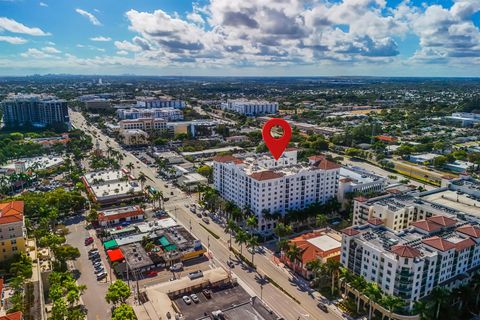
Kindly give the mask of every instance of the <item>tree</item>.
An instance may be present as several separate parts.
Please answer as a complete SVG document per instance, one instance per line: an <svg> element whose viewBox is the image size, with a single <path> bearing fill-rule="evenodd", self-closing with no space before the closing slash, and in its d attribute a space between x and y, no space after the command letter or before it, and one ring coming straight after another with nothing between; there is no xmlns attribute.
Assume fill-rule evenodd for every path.
<svg viewBox="0 0 480 320"><path fill-rule="evenodd" d="M248 217L246 221L246 224L249 228L250 234L252 237L254 229L255 228L258 226L258 220L256 216L252 215Z"/></svg>
<svg viewBox="0 0 480 320"><path fill-rule="evenodd" d="M360 295L362 294L366 287L367 283L364 277L362 276L355 276L355 277L351 283L352 287L356 289L358 291L357 300L357 312L359 312L360 304Z"/></svg>
<svg viewBox="0 0 480 320"><path fill-rule="evenodd" d="M126 166L127 169L132 173L133 173L133 168L134 170L135 166L132 162L129 162Z"/></svg>
<svg viewBox="0 0 480 320"><path fill-rule="evenodd" d="M431 318L431 305L425 301L419 300L417 301L416 301L413 307L413 312L418 315L420 320L425 320Z"/></svg>
<svg viewBox="0 0 480 320"><path fill-rule="evenodd" d="M326 227L328 223L327 218L325 215L321 214L317 214L315 218L316 226L322 228Z"/></svg>
<svg viewBox="0 0 480 320"><path fill-rule="evenodd" d="M229 249L231 246L232 242L232 238L233 232L235 232L238 228L238 227L235 222L231 219L228 219L224 230L229 233L230 238L229 243Z"/></svg>
<svg viewBox="0 0 480 320"><path fill-rule="evenodd" d="M129 298L131 294L131 290L127 283L121 280L116 280L114 283L109 286L106 294L105 298L108 303L112 303L115 307L118 303L125 303L128 298Z"/></svg>
<svg viewBox="0 0 480 320"><path fill-rule="evenodd" d="M56 259L59 263L58 269L62 271L66 271L67 267L66 262L70 260L74 260L80 257L80 253L79 249L71 246L72 245L64 244L66 245L57 246L53 248L53 251Z"/></svg>
<svg viewBox="0 0 480 320"><path fill-rule="evenodd" d="M207 178L208 178L209 181L211 181L213 173L213 168L207 165L204 165L197 169L197 173L198 173L203 176Z"/></svg>
<svg viewBox="0 0 480 320"><path fill-rule="evenodd" d="M248 242L247 241L249 237L247 233L244 230L240 229L237 233L235 238L235 242L240 245L240 254L243 255L243 245Z"/></svg>
<svg viewBox="0 0 480 320"><path fill-rule="evenodd" d="M294 273L296 270L296 265L298 260L300 260L302 252L302 249L298 247L295 243L291 243L293 244L289 244L288 250L286 251L286 255L291 263L292 263Z"/></svg>
<svg viewBox="0 0 480 320"><path fill-rule="evenodd" d="M145 183L147 180L147 179L146 175L142 172L140 172L138 178L139 183L140 181L142 192L144 192L144 189Z"/></svg>
<svg viewBox="0 0 480 320"><path fill-rule="evenodd" d="M406 302L402 299L398 297L390 295L384 295L381 299L381 303L385 308L389 310L389 316L388 318L390 319L392 314L395 310L404 306Z"/></svg>
<svg viewBox="0 0 480 320"><path fill-rule="evenodd" d="M330 259L330 260L327 261L325 265L326 270L329 274L331 278L331 292L332 296L334 294L335 282L336 275L338 274L340 266L340 264L338 261Z"/></svg>
<svg viewBox="0 0 480 320"><path fill-rule="evenodd" d="M371 319L372 313L372 307L373 303L371 302L375 302L379 300L382 296L381 291L377 284L375 283L371 283L371 282L367 284L367 285L364 292L365 295L368 299L369 311L368 315L368 319Z"/></svg>
<svg viewBox="0 0 480 320"><path fill-rule="evenodd" d="M278 238L277 242L277 246L278 250L280 250L280 246L279 246L282 239L284 237L292 233L292 227L283 223L277 223L273 231L274 233Z"/></svg>
<svg viewBox="0 0 480 320"><path fill-rule="evenodd" d="M314 283L316 283L317 278L319 271L321 268L323 264L322 263L317 257L316 259L309 261L306 266L312 273L314 278L313 279Z"/></svg>
<svg viewBox="0 0 480 320"><path fill-rule="evenodd" d="M254 257L256 249L256 248L259 244L259 241L257 236L250 236L247 243L251 253L252 257L252 264L254 264Z"/></svg>
<svg viewBox="0 0 480 320"><path fill-rule="evenodd" d="M449 291L446 289L442 287L435 287L432 291L430 295L431 299L434 303L436 307L435 315L435 319L438 319L442 305L446 303L448 300L449 295Z"/></svg>
<svg viewBox="0 0 480 320"><path fill-rule="evenodd" d="M25 279L31 278L32 274L32 261L29 256L28 256L24 253L20 253L14 257L11 264L10 265L10 272L14 277L16 276L20 276Z"/></svg>
<svg viewBox="0 0 480 320"><path fill-rule="evenodd" d="M448 160L446 156L438 156L433 159L433 165L437 168L442 168L448 161Z"/></svg>
<svg viewBox="0 0 480 320"><path fill-rule="evenodd" d="M133 309L131 306L125 303L122 303L122 304L115 308L112 314L112 320L136 320L137 318Z"/></svg>

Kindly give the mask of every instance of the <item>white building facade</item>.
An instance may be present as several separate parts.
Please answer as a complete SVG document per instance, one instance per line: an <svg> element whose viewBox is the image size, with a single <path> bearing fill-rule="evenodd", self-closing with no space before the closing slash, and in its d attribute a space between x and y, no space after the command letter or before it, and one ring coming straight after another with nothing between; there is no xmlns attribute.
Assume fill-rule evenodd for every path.
<svg viewBox="0 0 480 320"><path fill-rule="evenodd" d="M278 111L278 103L276 102L261 101L255 100L227 100L227 102L222 103L221 106L222 109L234 112L248 116L253 116L271 114L276 114Z"/></svg>
<svg viewBox="0 0 480 320"><path fill-rule="evenodd" d="M139 98L138 100L137 98L136 106L139 108L146 108L150 109L155 108L168 108L183 109L185 106L185 102L181 100L177 100L164 98Z"/></svg>
<svg viewBox="0 0 480 320"><path fill-rule="evenodd" d="M324 203L336 196L338 185L338 177L340 166L322 157L311 161L307 165L297 164L297 150L288 150L276 161L269 155L257 155L244 157L222 156L214 158L214 184L217 191L226 199L233 202L240 208L249 208L258 218L259 222L258 231L264 233L270 233L276 225L275 221L264 219L263 215L267 212L284 214L291 210L301 210L314 203Z"/></svg>
<svg viewBox="0 0 480 320"><path fill-rule="evenodd" d="M169 121L174 121L183 120L183 113L181 110L172 108L163 108L141 109L133 108L131 109L121 109L117 110L117 116L122 120L129 119L152 118L156 119L160 118Z"/></svg>

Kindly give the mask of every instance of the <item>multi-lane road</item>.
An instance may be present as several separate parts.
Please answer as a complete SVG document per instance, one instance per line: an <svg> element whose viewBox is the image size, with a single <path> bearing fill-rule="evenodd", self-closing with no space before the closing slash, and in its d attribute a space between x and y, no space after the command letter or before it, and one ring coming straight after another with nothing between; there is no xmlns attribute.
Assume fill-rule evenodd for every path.
<svg viewBox="0 0 480 320"><path fill-rule="evenodd" d="M252 293L262 298L269 307L284 318L289 320L308 319L337 319L342 318L336 308L332 306L328 314L318 309L316 294L303 279L298 278L288 270L275 264L270 254L256 254L254 259L258 270L252 270L237 262L232 271L247 288ZM227 268L226 261L232 256L228 248L228 236L221 227L213 223L206 226L221 237L217 240L209 234L201 224L205 224L188 210L187 206L196 200L176 188L166 187L166 182L158 178L156 170L139 161L133 154L122 149L120 145L97 129L88 125L83 116L79 113L71 111L71 119L75 127L79 128L96 136L94 143L98 141L101 149L105 149L109 146L121 152L124 156L122 162L124 166L130 162L136 165L133 174L137 175L142 171L148 178L146 185L150 185L161 191L171 199L165 204L167 212L180 223L188 229L209 248L215 265ZM265 283L261 286L261 279L266 274L272 279L291 296L301 303L297 303L271 283ZM244 250L246 257L251 255Z"/></svg>

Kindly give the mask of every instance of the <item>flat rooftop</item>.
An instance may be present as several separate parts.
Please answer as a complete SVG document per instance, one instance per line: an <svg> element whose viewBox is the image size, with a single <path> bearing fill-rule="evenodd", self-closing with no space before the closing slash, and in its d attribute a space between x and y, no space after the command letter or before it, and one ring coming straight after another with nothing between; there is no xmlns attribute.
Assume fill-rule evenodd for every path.
<svg viewBox="0 0 480 320"><path fill-rule="evenodd" d="M84 175L85 180L91 185L93 184L104 183L108 183L106 182L121 180L125 175L124 171L119 170L117 171L104 171L94 172L88 173Z"/></svg>
<svg viewBox="0 0 480 320"><path fill-rule="evenodd" d="M6 165L2 166L2 168L9 169L15 169L15 163L18 162L24 162L27 169L36 163L38 163L40 169L46 169L62 164L64 161L62 157L46 156L42 157L38 157L21 159L14 161Z"/></svg>
<svg viewBox="0 0 480 320"><path fill-rule="evenodd" d="M317 237L306 240L311 244L323 251L328 251L334 249L340 248L342 243L328 235L323 235L318 237Z"/></svg>
<svg viewBox="0 0 480 320"><path fill-rule="evenodd" d="M433 193L421 197L422 200L425 200L436 204L445 206L461 212L480 217L480 201L472 198L469 198L467 194L461 194L457 191L449 190L445 190Z"/></svg>
<svg viewBox="0 0 480 320"><path fill-rule="evenodd" d="M92 193L94 193L98 200L106 200L110 198L113 198L126 196L132 193L137 194L141 193L141 186L137 182L133 181L118 181L111 183L107 184L107 183L96 185L91 186Z"/></svg>
<svg viewBox="0 0 480 320"><path fill-rule="evenodd" d="M346 178L351 179L354 184L362 184L371 183L377 181L381 182L385 180L385 178L368 171L362 169L358 167L342 167L339 172L340 178Z"/></svg>
<svg viewBox="0 0 480 320"><path fill-rule="evenodd" d="M128 264L129 268L134 270L143 268L149 266L153 264L152 260L147 253L140 243L133 243L128 245L122 246L120 248Z"/></svg>
<svg viewBox="0 0 480 320"><path fill-rule="evenodd" d="M111 216L119 214L131 212L136 211L140 209L140 207L136 206L126 206L124 207L114 208L100 211L106 216Z"/></svg>

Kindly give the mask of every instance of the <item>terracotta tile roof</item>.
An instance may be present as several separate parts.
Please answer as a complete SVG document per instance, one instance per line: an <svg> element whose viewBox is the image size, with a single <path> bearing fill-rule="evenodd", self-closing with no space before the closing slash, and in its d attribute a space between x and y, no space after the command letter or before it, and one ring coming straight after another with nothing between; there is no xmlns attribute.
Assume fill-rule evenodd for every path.
<svg viewBox="0 0 480 320"><path fill-rule="evenodd" d="M413 258L421 256L421 252L419 250L409 246L405 245L396 245L391 248L391 252L401 257L409 258Z"/></svg>
<svg viewBox="0 0 480 320"><path fill-rule="evenodd" d="M457 231L475 238L480 238L480 228L470 225L466 225L459 227L456 229Z"/></svg>
<svg viewBox="0 0 480 320"><path fill-rule="evenodd" d="M256 172L251 174L250 177L251 177L256 180L261 181L279 178L283 176L284 176L284 174L279 172L275 172L270 170L265 170L267 171Z"/></svg>
<svg viewBox="0 0 480 320"><path fill-rule="evenodd" d="M443 216L434 216L427 218L427 220L433 222L442 226L447 227L454 226L457 222L457 220Z"/></svg>
<svg viewBox="0 0 480 320"><path fill-rule="evenodd" d="M325 235L324 233L312 232L310 233L301 235L289 241L292 243L295 243L296 246L302 250L302 262L304 265L309 262L319 257L323 257L331 255L333 252L338 251L338 254L340 254L341 245L339 244L338 248L335 248L331 250L325 251L322 250L307 240Z"/></svg>
<svg viewBox="0 0 480 320"><path fill-rule="evenodd" d="M441 225L431 221L425 220L418 220L420 221L413 222L411 225L415 227L423 230L429 232L437 231L441 229L442 227Z"/></svg>
<svg viewBox="0 0 480 320"><path fill-rule="evenodd" d="M100 221L109 221L124 218L141 215L142 214L144 214L144 210L138 207L134 210L129 211L127 212L123 212L116 214L109 215L105 216L104 212L99 212L98 219Z"/></svg>
<svg viewBox="0 0 480 320"><path fill-rule="evenodd" d="M325 155L316 155L308 157L309 160L314 161L320 161L324 159L325 159Z"/></svg>
<svg viewBox="0 0 480 320"><path fill-rule="evenodd" d="M383 221L381 219L377 218L373 217L375 218L368 219L367 222L372 225L377 226L383 224Z"/></svg>
<svg viewBox="0 0 480 320"><path fill-rule="evenodd" d="M235 157L231 155L225 155L223 156L217 156L213 158L213 161L225 163L232 162L236 164L244 163L243 162L242 160Z"/></svg>
<svg viewBox="0 0 480 320"><path fill-rule="evenodd" d="M341 168L341 165L326 159L322 159L322 160L316 162L314 165L316 167L323 170L328 170L337 169Z"/></svg>
<svg viewBox="0 0 480 320"><path fill-rule="evenodd" d="M351 236L359 234L360 232L352 227L347 227L349 228L346 228L340 231L343 233L349 236Z"/></svg>
<svg viewBox="0 0 480 320"><path fill-rule="evenodd" d="M364 202L368 200L369 199L363 196L358 196L353 199L359 202Z"/></svg>
<svg viewBox="0 0 480 320"><path fill-rule="evenodd" d="M0 203L0 224L4 224L9 223L21 221L23 220L24 206L24 202L22 201L10 201L12 202Z"/></svg>
<svg viewBox="0 0 480 320"><path fill-rule="evenodd" d="M394 142L398 140L396 137L394 137L383 135L378 135L380 136L376 136L376 139L383 141L392 142Z"/></svg>
<svg viewBox="0 0 480 320"><path fill-rule="evenodd" d="M0 319L1 320L19 320L23 319L23 313L21 311L17 311L17 312L6 314L5 316L1 316Z"/></svg>
<svg viewBox="0 0 480 320"><path fill-rule="evenodd" d="M455 244L437 236L434 236L434 237L423 239L422 242L427 245L441 251L447 251L452 249L456 247L456 245Z"/></svg>
<svg viewBox="0 0 480 320"><path fill-rule="evenodd" d="M456 251L461 251L468 248L476 245L476 242L471 239L472 238L468 238L456 243L455 245Z"/></svg>

